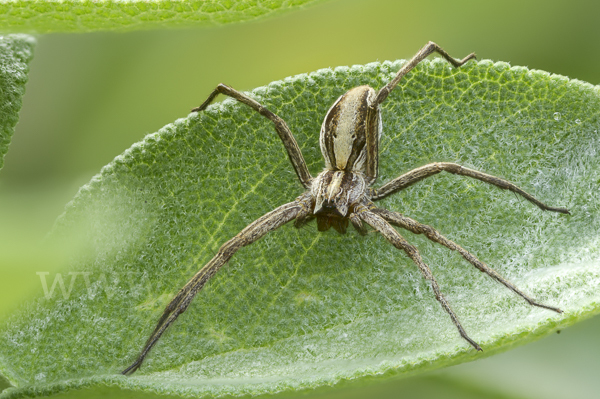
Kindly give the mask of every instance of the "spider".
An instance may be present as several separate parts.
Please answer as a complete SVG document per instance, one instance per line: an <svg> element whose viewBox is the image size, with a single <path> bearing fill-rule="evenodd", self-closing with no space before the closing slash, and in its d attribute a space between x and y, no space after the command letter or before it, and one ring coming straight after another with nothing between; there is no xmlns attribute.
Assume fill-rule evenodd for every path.
<svg viewBox="0 0 600 399"><path fill-rule="evenodd" d="M128 376L138 369L149 352L169 326L186 310L195 296L207 282L239 249L256 241L268 233L293 220L297 228L316 218L318 231L326 231L332 228L344 234L350 222L361 235L367 234L366 224L370 226L398 249L404 251L430 283L436 299L448 314L463 338L479 352L483 349L467 335L455 313L442 293L429 267L423 260L418 250L397 232L392 226L396 226L417 234L423 234L429 239L459 253L471 264L523 298L531 305L562 313L559 308L536 302L472 254L431 227L396 212L376 207L373 203L443 171L476 179L520 195L543 210L569 214L568 209L548 206L507 180L449 162L435 162L416 168L377 188L371 188L378 176L378 143L382 128L380 106L403 77L430 54L436 52L457 68L476 57L474 52L458 62L434 42L429 42L404 64L393 79L378 91L366 85L352 88L336 100L325 116L320 133L320 146L325 162L325 169L315 177L311 176L299 147L285 121L248 96L220 83L204 102L191 112L202 112L220 93L229 96L247 105L273 122L299 180L306 191L292 202L283 205L260 217L223 245L212 259L192 277L167 306L137 359L121 373Z"/></svg>

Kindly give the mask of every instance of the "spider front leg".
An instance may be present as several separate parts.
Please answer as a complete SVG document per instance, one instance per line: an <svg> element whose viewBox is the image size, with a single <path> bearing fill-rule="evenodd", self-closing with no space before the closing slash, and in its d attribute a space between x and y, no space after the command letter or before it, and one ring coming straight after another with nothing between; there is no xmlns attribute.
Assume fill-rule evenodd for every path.
<svg viewBox="0 0 600 399"><path fill-rule="evenodd" d="M256 111L273 122L276 130L283 143L293 167L301 183L305 189L309 189L313 178L308 169L300 149L293 135L284 120L263 106L255 100L240 92L224 84L219 84L204 102L198 107L191 110L193 112L197 112L205 110L208 105L215 99L218 94L223 94L233 98L249 106Z"/></svg>
<svg viewBox="0 0 600 399"><path fill-rule="evenodd" d="M376 201L384 198L424 179L444 171L454 174L466 176L494 185L502 189L508 190L520 195L543 210L562 213L566 214L570 214L567 208L549 206L540 201L514 184L506 180L488 174L464 167L455 163L442 162L428 164L412 170L387 183L378 189L373 189L372 192L371 200Z"/></svg>
<svg viewBox="0 0 600 399"><path fill-rule="evenodd" d="M429 42L414 55L409 61L404 64L393 79L376 93L374 91L369 94L366 116L366 158L365 173L369 184L373 184L377 179L378 175L379 153L379 138L382 127L381 123L380 106L385 100L393 89L398 85L401 79L427 57L434 52L438 53L455 67L459 67L465 64L469 60L475 58L475 54L473 52L461 60L456 60L434 42ZM328 112L332 112L335 106ZM348 96L349 92L344 96Z"/></svg>
<svg viewBox="0 0 600 399"><path fill-rule="evenodd" d="M472 254L457 244L443 236L435 229L430 226L422 224L415 220L398 213L383 209L374 209L371 211L382 217L388 222L392 224L417 234L423 234L429 239L461 254L461 256L478 269L502 284L527 301L530 305L551 310L558 313L562 313L561 309L536 302L517 288L510 282L503 277Z"/></svg>
<svg viewBox="0 0 600 399"><path fill-rule="evenodd" d="M481 347L467 335L458 318L441 292L440 288L429 267L424 262L416 247L410 244L387 222L383 218L373 211L364 206L360 206L355 210L358 217L371 226L380 233L393 245L398 249L403 250L413 261L419 268L425 279L430 281L435 297L444 309L450 316L462 337L478 351L482 351Z"/></svg>
<svg viewBox="0 0 600 399"><path fill-rule="evenodd" d="M195 296L212 276L240 249L256 241L268 233L280 227L286 223L296 218L303 208L301 202L306 195L290 203L283 205L264 215L246 227L237 235L222 246L214 257L181 289L177 295L167 306L153 331L135 362L121 373L128 376L138 369L149 352L169 326L186 310Z"/></svg>
<svg viewBox="0 0 600 399"><path fill-rule="evenodd" d="M457 60L450 56L448 53L435 43L430 41L424 47L420 49L418 53L402 66L393 80L391 81L378 92L372 106L376 107L383 103L389 94L398 84L402 78L428 56L433 53L436 52L449 62L455 67L459 67L463 65L468 61L475 58L475 53L470 54L461 60Z"/></svg>

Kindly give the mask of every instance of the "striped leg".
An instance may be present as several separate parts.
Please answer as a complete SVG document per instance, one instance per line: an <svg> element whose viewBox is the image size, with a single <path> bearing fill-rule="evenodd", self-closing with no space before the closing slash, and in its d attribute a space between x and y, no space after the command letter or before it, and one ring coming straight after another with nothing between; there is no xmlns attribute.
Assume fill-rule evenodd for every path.
<svg viewBox="0 0 600 399"><path fill-rule="evenodd" d="M273 122L276 130L283 143L293 167L300 181L304 188L309 189L312 179L300 149L293 135L284 120L263 106L255 100L240 92L224 84L219 84L204 102L199 107L192 109L192 112L197 112L205 110L208 105L216 98L218 94L223 94L233 98L249 106L256 111Z"/></svg>
<svg viewBox="0 0 600 399"><path fill-rule="evenodd" d="M129 375L135 372L141 365L144 359L152 348L167 329L188 307L197 293L201 290L207 281L240 249L256 241L271 231L294 219L302 208L297 200L279 207L258 219L249 225L233 238L224 244L213 258L181 289L177 295L167 306L153 331L135 362L125 369L122 374Z"/></svg>
<svg viewBox="0 0 600 399"><path fill-rule="evenodd" d="M448 302L441 292L438 284L429 268L423 261L417 249L406 241L394 228L379 215L363 207L357 211L358 216L366 223L382 234L389 242L397 248L403 250L413 261L419 268L425 279L429 280L436 298L443 308L450 316L453 322L457 328L461 336L478 351L482 350L480 346L467 335L454 311L451 308Z"/></svg>
<svg viewBox="0 0 600 399"><path fill-rule="evenodd" d="M469 252L457 244L443 236L436 230L430 226L422 224L399 213L383 209L374 209L372 211L383 218L388 222L395 225L417 234L423 234L429 239L459 253L470 263L478 269L505 286L527 301L531 305L551 310L558 313L562 313L561 309L536 302L517 288L510 282Z"/></svg>
<svg viewBox="0 0 600 399"><path fill-rule="evenodd" d="M443 162L438 162L425 165L408 172L387 183L378 189L373 190L371 200L376 201L384 198L424 179L444 171L457 175L467 176L496 186L502 189L508 190L520 195L543 210L568 214L570 212L565 208L548 206L514 184L506 180L488 174L464 167L455 163Z"/></svg>

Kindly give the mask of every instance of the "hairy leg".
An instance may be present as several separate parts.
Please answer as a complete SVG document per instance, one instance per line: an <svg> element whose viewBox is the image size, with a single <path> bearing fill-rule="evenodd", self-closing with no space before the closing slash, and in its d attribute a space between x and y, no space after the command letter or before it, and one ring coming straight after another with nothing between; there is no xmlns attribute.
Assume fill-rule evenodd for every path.
<svg viewBox="0 0 600 399"><path fill-rule="evenodd" d="M453 163L445 162L437 162L422 166L406 173L389 182L377 189L373 189L371 200L376 201L382 199L407 187L424 179L444 171L454 174L466 176L494 185L502 189L508 190L520 195L543 210L569 214L569 211L565 208L548 206L514 184L506 180Z"/></svg>
<svg viewBox="0 0 600 399"><path fill-rule="evenodd" d="M425 264L416 248L410 244L387 222L380 216L372 211L368 210L365 206L357 210L357 214L363 221L371 226L380 233L393 245L397 248L404 251L413 261L419 268L425 279L429 280L436 298L443 308L450 316L453 322L457 328L461 336L478 351L482 350L480 346L467 335L460 322L457 316L451 308L448 302L441 292L440 288L429 267Z"/></svg>
<svg viewBox="0 0 600 399"><path fill-rule="evenodd" d="M289 158L301 183L305 189L309 189L312 178L306 164L300 149L293 135L284 120L272 112L267 109L255 100L240 92L224 84L219 84L200 107L192 109L192 112L197 112L205 110L208 105L215 99L218 94L223 94L233 98L249 106L253 109L273 122L276 130L283 143Z"/></svg>
<svg viewBox="0 0 600 399"><path fill-rule="evenodd" d="M436 230L430 226L422 224L414 220L399 213L390 211L385 209L374 209L371 211L382 217L388 222L399 227L403 228L416 234L423 234L429 239L459 253L470 263L477 268L508 288L527 301L531 305L551 310L558 313L562 313L561 309L539 303L535 301L521 291L495 271L469 252L457 244L443 236Z"/></svg>
<svg viewBox="0 0 600 399"><path fill-rule="evenodd" d="M457 60L452 57L444 50L435 43L430 41L422 48L406 63L402 67L398 72L394 79L381 89L379 91L375 99L371 105L375 108L376 107L383 103L389 94L398 84L402 78L428 56L433 53L436 52L449 62L455 67L460 67L468 61L475 58L475 53L470 54L461 60Z"/></svg>
<svg viewBox="0 0 600 399"><path fill-rule="evenodd" d="M135 362L121 373L125 375L129 375L135 372L141 365L144 359L154 345L166 330L188 307L195 296L205 284L239 249L256 241L271 231L275 230L296 217L302 208L297 199L296 201L283 205L264 215L246 227L237 235L222 246L217 253L179 292L176 296L167 306L153 331Z"/></svg>

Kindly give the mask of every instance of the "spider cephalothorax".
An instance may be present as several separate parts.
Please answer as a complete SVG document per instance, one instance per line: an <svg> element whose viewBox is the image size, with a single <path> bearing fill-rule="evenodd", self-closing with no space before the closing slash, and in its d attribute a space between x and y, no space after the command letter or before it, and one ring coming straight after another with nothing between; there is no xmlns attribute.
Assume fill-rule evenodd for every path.
<svg viewBox="0 0 600 399"><path fill-rule="evenodd" d="M567 209L548 206L508 181L449 162L436 162L414 169L375 189L370 187L376 181L378 172L378 143L382 127L379 107L403 76L429 55L436 51L454 66L459 67L476 56L472 53L458 62L435 43L429 42L399 70L394 79L378 91L368 86L355 87L344 94L332 105L324 119L320 134L320 145L325 161L325 170L313 178L310 174L296 140L283 120L251 98L223 84L219 84L204 103L192 111L202 111L220 94L225 94L249 106L273 122L276 130L284 145L296 173L306 192L291 202L283 205L257 219L221 247L218 252L178 293L166 308L136 361L121 373L130 374L137 370L152 347L166 330L189 305L194 297L204 285L239 249L256 241L268 233L293 220L297 228L316 218L319 232L332 228L344 234L350 222L363 235L366 231L365 223L383 235L393 246L405 252L418 267L426 279L430 281L435 297L450 316L461 336L477 350L481 347L467 335L441 291L428 266L424 262L417 249L405 240L392 226L397 226L417 234L423 234L431 240L458 252L470 263L522 297L530 304L561 313L561 309L536 302L476 257L432 228L399 213L376 207L374 203L419 181L443 171L473 178L519 194L543 210L569 214Z"/></svg>

